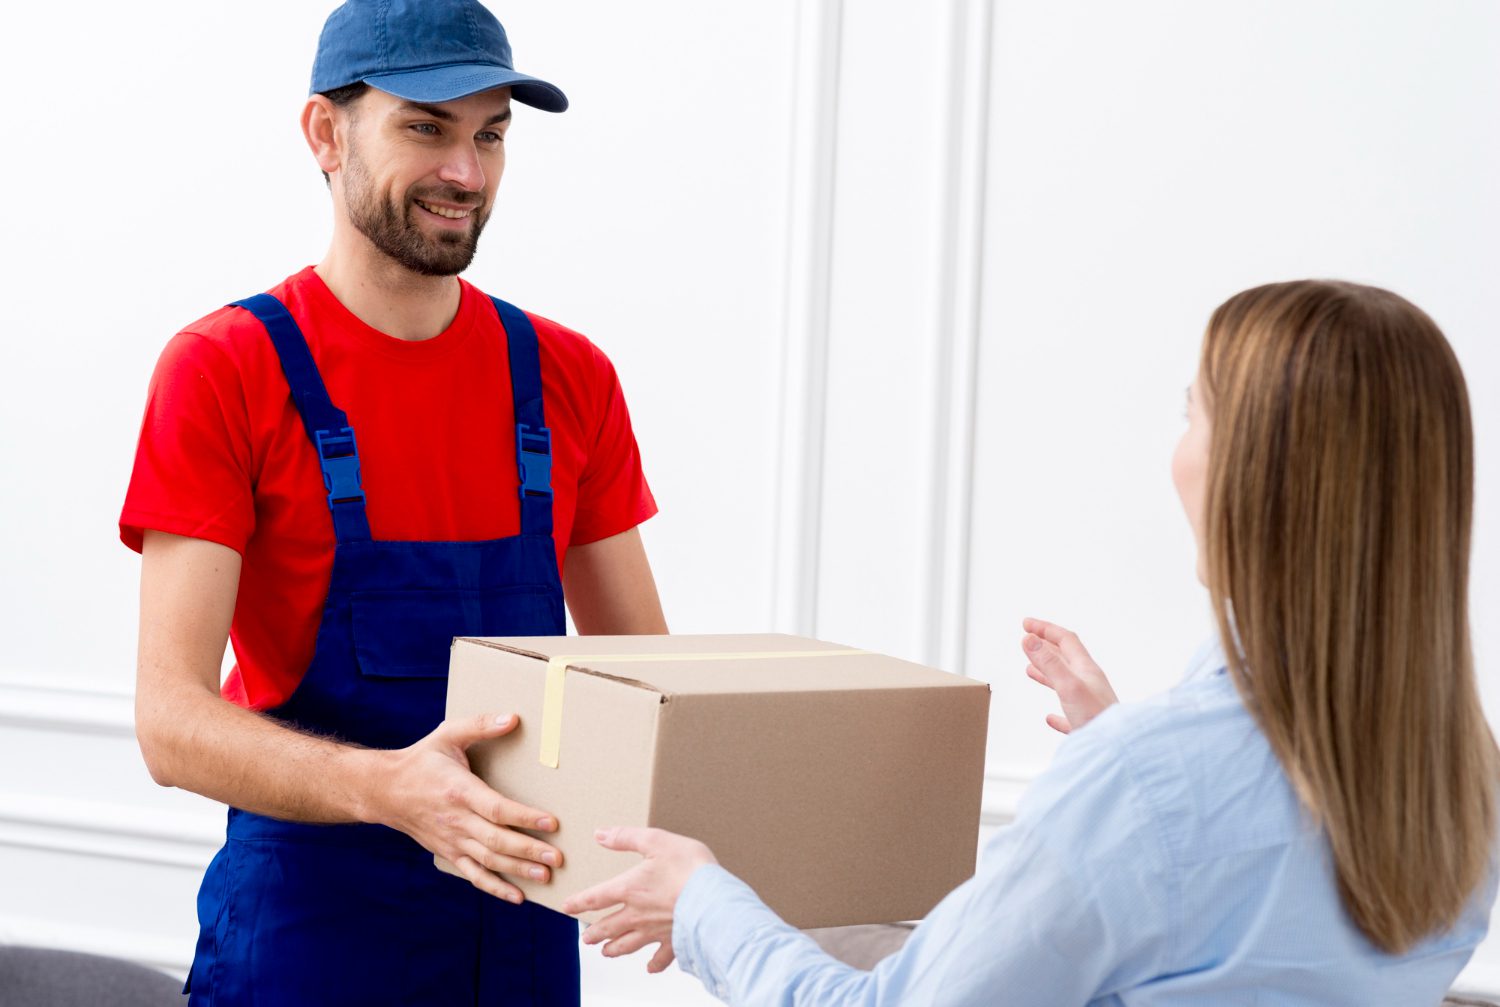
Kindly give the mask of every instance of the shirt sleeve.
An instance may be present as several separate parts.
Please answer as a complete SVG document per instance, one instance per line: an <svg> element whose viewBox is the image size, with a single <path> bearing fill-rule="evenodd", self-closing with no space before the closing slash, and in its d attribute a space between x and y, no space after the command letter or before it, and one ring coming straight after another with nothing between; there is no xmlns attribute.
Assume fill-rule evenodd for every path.
<svg viewBox="0 0 1500 1007"><path fill-rule="evenodd" d="M990 840L978 874L953 892L918 926L904 947L869 972L850 968L822 952L812 940L784 923L743 884L719 867L705 867L693 874L675 910L673 945L683 969L700 978L713 994L733 1005L959 1007L987 1005L1081 1005L1160 974L1168 957L1178 899L1152 816L1115 744L1086 729L1071 736L1053 766L1031 786L1015 821Z"/></svg>
<svg viewBox="0 0 1500 1007"><path fill-rule="evenodd" d="M598 380L600 407L599 422L579 478L577 504L570 545L582 545L614 536L635 527L655 514L658 508L647 482L624 394L613 364L598 349L591 346Z"/></svg>
<svg viewBox="0 0 1500 1007"><path fill-rule="evenodd" d="M183 331L170 342L160 358L150 383L133 471L119 523L122 542L139 552L146 528L209 540L242 552L255 526L249 422L239 371L224 351L201 335Z"/></svg>

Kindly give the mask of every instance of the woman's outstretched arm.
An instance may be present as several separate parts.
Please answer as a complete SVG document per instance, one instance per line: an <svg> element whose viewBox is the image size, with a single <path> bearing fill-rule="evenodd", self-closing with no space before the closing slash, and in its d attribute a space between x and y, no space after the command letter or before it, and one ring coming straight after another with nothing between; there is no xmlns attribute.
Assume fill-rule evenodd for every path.
<svg viewBox="0 0 1500 1007"><path fill-rule="evenodd" d="M748 887L715 863L704 844L660 830L620 828L601 832L604 846L642 853L642 862L614 879L574 897L564 908L573 913L619 905L623 908L588 927L584 941L604 945L605 955L627 954L653 942L662 944L650 966L657 971L675 956L719 998L735 1005L866 1005L976 1007L1000 1004L1083 1004L1112 989L1128 988L1164 971L1171 952L1172 921L1179 905L1158 830L1110 731L1090 730L1068 739L1054 765L1029 788L1016 820L989 843L978 874L937 905L903 948L868 972L851 968L825 954L812 940L782 921Z"/></svg>

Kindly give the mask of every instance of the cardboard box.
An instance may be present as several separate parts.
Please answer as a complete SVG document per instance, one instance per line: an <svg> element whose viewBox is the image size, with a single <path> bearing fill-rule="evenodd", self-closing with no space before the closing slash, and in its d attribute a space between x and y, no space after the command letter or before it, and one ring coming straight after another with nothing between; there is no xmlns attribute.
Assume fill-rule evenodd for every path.
<svg viewBox="0 0 1500 1007"><path fill-rule="evenodd" d="M612 877L638 861L637 855L603 850L592 839L597 826L653 825L707 842L725 868L747 881L788 923L805 928L918 919L974 872L989 702L989 685L886 656L783 635L459 638L453 644L447 706L448 717L514 712L522 719L516 732L470 749L473 770L503 794L558 816L559 831L549 837L566 861L549 883L509 878L532 900L556 910L566 896Z"/></svg>

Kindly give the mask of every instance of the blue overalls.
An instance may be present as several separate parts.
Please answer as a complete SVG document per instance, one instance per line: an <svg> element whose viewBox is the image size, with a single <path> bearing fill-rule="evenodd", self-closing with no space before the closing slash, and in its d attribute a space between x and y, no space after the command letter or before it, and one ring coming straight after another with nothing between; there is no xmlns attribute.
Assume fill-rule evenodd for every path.
<svg viewBox="0 0 1500 1007"><path fill-rule="evenodd" d="M206 871L198 899L200 935L188 985L191 1006L496 1005L535 1007L579 1004L578 932L575 920L531 903L511 905L435 868L431 854L399 831L372 824L319 825L289 822L230 808L226 842ZM320 459L338 544L312 662L291 698L268 714L307 731L374 748L403 748L430 733L444 717L450 638L460 635L562 635L565 631L562 594L552 535L549 434L545 426L536 332L523 312L495 299L507 336L521 484L521 530L515 537L475 542L376 541L370 536L353 429L330 400L305 340L289 312L273 296L262 294L235 303L260 319L275 345L297 409Z"/></svg>

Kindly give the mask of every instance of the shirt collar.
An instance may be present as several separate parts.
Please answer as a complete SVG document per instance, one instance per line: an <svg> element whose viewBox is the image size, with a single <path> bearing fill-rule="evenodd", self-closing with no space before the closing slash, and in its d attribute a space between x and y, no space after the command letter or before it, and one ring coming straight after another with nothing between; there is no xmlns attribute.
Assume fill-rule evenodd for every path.
<svg viewBox="0 0 1500 1007"><path fill-rule="evenodd" d="M1210 678L1227 672L1227 661L1218 634L1215 632L1202 642L1188 663L1187 670L1182 681L1187 682Z"/></svg>

